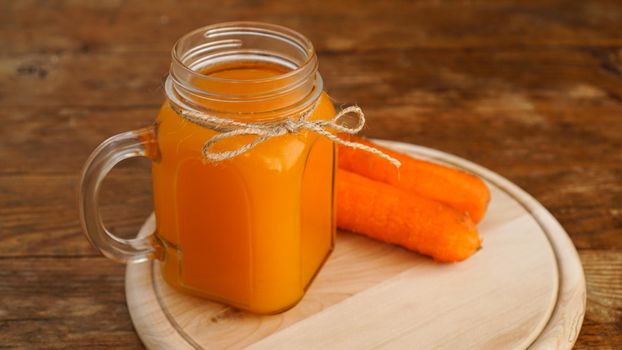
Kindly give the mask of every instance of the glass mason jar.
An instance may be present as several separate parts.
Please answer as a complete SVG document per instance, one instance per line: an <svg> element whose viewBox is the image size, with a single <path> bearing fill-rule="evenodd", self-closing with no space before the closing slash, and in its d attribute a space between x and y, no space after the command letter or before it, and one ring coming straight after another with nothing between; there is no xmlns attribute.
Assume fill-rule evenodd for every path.
<svg viewBox="0 0 622 350"><path fill-rule="evenodd" d="M206 141L224 130L218 126L204 127L191 122L180 116L185 110L247 123L275 123L307 114L310 120L331 119L336 113L324 89L312 43L299 33L281 26L249 22L236 22L208 26L184 35L173 47L170 73L165 83L166 99L153 126L116 135L103 142L88 159L81 179L80 210L83 227L92 243L107 257L129 263L159 258L164 279L178 290L258 313L276 313L295 306L333 249L335 230L333 181L335 164L335 148L332 141L305 129L270 138L240 155L217 162L206 161L202 152ZM153 193L157 230L149 237L124 240L107 231L101 221L97 201L100 182L113 166L122 159L144 155L152 160ZM218 152L235 150L255 140L258 136L241 135L222 139L211 147Z"/></svg>

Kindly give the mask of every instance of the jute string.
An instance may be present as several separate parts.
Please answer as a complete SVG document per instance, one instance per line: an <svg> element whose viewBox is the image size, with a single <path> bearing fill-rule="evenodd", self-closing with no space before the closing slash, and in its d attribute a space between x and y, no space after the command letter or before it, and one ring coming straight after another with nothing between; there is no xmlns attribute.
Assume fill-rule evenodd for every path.
<svg viewBox="0 0 622 350"><path fill-rule="evenodd" d="M221 161L235 157L248 151L267 140L290 133L296 133L302 130L309 130L327 138L338 144L369 152L389 162L399 169L401 165L400 161L375 148L360 143L344 140L336 136L330 129L352 135L359 132L365 124L365 118L362 109L357 106L350 106L341 110L330 120L308 120L314 109L304 114L299 119L287 119L277 122L242 122L218 117L201 112L185 110L175 108L176 112L185 119L200 126L221 132L207 140L202 149L202 153L207 160L216 161ZM216 152L211 149L215 144L222 140L240 135L253 135L257 136L254 140L234 150L221 152ZM340 119L349 114L356 116L356 125L350 127L341 123Z"/></svg>

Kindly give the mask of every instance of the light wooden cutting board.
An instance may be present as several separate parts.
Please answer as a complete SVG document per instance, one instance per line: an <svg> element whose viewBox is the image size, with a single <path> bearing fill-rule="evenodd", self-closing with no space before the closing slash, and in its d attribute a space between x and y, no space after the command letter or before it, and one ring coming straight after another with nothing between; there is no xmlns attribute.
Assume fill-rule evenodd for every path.
<svg viewBox="0 0 622 350"><path fill-rule="evenodd" d="M385 141L384 144L403 152L468 170L484 178L491 188L492 198L487 216L479 226L483 241L483 249L466 261L458 264L439 264L409 251L345 232L338 233L335 250L300 303L285 313L268 316L258 316L238 311L220 304L181 294L169 287L160 276L157 262L128 265L126 277L127 301L136 330L149 349L232 349L239 348L262 349L482 349L570 349L578 335L585 309L585 282L580 262L572 244L561 226L537 201L502 177L463 159L427 148ZM142 235L153 231L156 222L152 216L140 231Z"/></svg>

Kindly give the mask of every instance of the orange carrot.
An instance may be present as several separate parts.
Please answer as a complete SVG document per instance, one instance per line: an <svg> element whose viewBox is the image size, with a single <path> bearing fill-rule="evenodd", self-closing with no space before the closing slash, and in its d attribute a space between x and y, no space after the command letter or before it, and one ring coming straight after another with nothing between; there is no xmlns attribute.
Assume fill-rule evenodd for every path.
<svg viewBox="0 0 622 350"><path fill-rule="evenodd" d="M378 145L364 138L349 136L350 140L372 146L379 149L401 161L402 165L399 171L390 163L374 155L364 151L342 146L339 146L338 159L338 167L362 175L371 179L390 184L411 193L439 201L457 209L468 212L475 223L480 222L484 215L490 198L489 190L483 181L474 175L452 168L413 158Z"/></svg>
<svg viewBox="0 0 622 350"><path fill-rule="evenodd" d="M473 254L480 246L480 239L475 225L467 214L436 201L408 193L393 186L364 177L338 168L336 181L337 205L337 224L340 228L365 235L375 239L398 245L431 257L440 262L452 262L464 260Z"/></svg>

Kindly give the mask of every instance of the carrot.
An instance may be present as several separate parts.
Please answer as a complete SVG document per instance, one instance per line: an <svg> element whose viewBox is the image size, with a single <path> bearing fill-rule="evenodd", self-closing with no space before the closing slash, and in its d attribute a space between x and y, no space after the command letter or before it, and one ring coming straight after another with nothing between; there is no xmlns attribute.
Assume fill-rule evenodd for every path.
<svg viewBox="0 0 622 350"><path fill-rule="evenodd" d="M385 160L367 152L339 145L338 160L338 166L343 169L354 172L372 179L396 186L408 192L439 201L460 210L468 212L475 223L480 222L484 215L490 198L489 190L483 181L474 175L452 168L413 158L378 145L364 138L349 136L350 140L372 146L399 160L403 164L399 170Z"/></svg>
<svg viewBox="0 0 622 350"><path fill-rule="evenodd" d="M440 262L452 262L464 260L473 254L480 246L480 239L475 225L467 213L455 209L436 201L406 192L395 187L342 169L338 169L336 182L337 206L337 224L340 228L365 235L372 238L401 246L431 257Z"/></svg>

